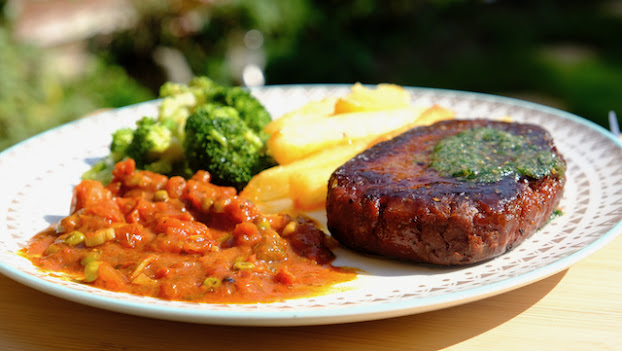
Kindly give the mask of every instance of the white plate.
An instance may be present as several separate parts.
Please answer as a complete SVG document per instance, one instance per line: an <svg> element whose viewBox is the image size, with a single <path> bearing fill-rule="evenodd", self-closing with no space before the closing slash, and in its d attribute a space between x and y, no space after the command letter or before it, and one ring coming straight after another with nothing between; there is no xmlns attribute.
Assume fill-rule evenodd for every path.
<svg viewBox="0 0 622 351"><path fill-rule="evenodd" d="M335 264L357 267L367 271L353 282L345 284L345 289L323 296L266 304L203 304L167 301L106 291L63 280L40 271L27 260L15 254L34 234L68 214L72 189L81 175L95 160L106 155L111 133L122 126L132 126L135 120L146 115L155 116L158 102L154 101L105 112L51 130L7 150L0 155L0 272L17 281L50 294L76 302L124 313L178 321L230 325L286 326L342 323L387 318L444 308L484 298L517 288L560 272L612 240L622 229L622 144L603 128L581 118L559 110L518 100L489 95L444 90L409 88L416 103L441 105L455 110L461 118L479 117L496 118L511 116L514 120L541 125L552 133L560 151L568 161L568 179L561 205L564 215L555 219L514 250L490 261L466 267L445 268L395 262L361 255L341 249L336 252L338 258ZM306 85L302 86L274 86L253 90L275 117L301 105L306 101L334 94L345 94L350 88L344 85Z"/></svg>

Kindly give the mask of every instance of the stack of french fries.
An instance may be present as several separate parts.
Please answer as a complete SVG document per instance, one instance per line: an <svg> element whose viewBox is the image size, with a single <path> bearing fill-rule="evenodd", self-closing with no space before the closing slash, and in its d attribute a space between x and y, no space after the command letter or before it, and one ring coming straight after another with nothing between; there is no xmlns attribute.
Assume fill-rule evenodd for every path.
<svg viewBox="0 0 622 351"><path fill-rule="evenodd" d="M427 125L440 120L454 118L454 112L438 105L428 106L412 106L410 93L400 86L389 84L380 84L373 88L369 88L358 83L352 86L350 93L342 97L330 97L309 103L271 122L265 129L271 136L268 142L268 148L279 165L268 169L254 176L240 195L252 200L266 213L274 213L292 210L313 211L325 207L328 181L334 170L364 150L381 141L387 140L416 126Z"/></svg>

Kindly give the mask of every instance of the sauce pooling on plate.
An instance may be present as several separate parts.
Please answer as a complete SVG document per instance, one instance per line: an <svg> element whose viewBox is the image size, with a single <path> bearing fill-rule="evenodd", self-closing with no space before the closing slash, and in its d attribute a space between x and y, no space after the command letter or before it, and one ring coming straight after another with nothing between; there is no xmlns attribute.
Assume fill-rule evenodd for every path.
<svg viewBox="0 0 622 351"><path fill-rule="evenodd" d="M35 236L21 253L39 267L47 271L62 272L72 279L104 289L166 299L213 303L240 303L269 302L323 293L329 286L354 279L356 275L352 270L331 266L334 257L331 248L335 243L308 218L282 214L265 216L250 202L238 196L234 188L212 185L208 171L199 171L189 180L178 177L169 177L146 171L136 171L134 160L128 159L115 165L113 181L105 187L100 182L85 180L75 187L70 215L51 228Z"/></svg>

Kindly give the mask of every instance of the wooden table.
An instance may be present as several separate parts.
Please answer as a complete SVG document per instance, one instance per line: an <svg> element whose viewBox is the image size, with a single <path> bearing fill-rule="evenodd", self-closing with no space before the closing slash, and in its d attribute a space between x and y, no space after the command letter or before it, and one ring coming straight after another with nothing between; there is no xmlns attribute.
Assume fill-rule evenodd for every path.
<svg viewBox="0 0 622 351"><path fill-rule="evenodd" d="M618 236L614 241L569 269L531 285L487 299L447 309L392 319L328 326L296 327L234 327L191 324L158 320L115 313L74 303L39 292L0 275L0 350L240 350L404 350L575 350L622 350L622 236Z"/></svg>

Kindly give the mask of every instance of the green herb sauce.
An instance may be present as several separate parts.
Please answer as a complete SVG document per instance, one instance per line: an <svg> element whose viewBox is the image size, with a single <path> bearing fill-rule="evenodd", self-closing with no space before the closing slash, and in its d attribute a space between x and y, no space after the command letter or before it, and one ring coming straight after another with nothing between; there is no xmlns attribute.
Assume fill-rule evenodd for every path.
<svg viewBox="0 0 622 351"><path fill-rule="evenodd" d="M445 138L436 145L431 155L431 166L444 176L457 178L461 180L477 182L495 182L507 176L522 176L538 179L555 174L562 175L565 171L566 166L564 162L548 149L546 145L538 145L530 141L528 136L516 135L505 131L487 127L481 127L464 131L456 135Z"/></svg>
<svg viewBox="0 0 622 351"><path fill-rule="evenodd" d="M547 221L547 223L557 218L562 216L564 214L562 210L558 209L554 209L549 217L549 218Z"/></svg>

